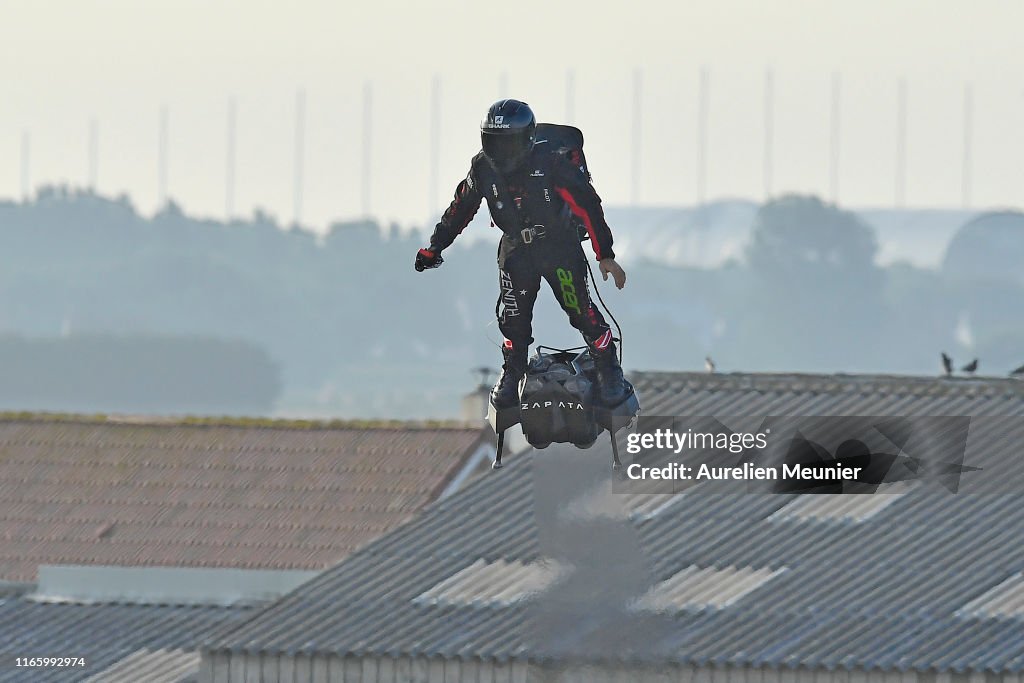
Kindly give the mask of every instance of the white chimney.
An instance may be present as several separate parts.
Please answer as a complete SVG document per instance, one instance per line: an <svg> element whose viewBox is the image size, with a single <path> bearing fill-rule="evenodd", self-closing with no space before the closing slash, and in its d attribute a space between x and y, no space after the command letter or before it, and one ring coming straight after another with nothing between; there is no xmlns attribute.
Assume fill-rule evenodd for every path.
<svg viewBox="0 0 1024 683"><path fill-rule="evenodd" d="M487 411L491 386L490 378L494 371L489 368L485 367L474 368L473 373L478 375L480 379L476 387L470 392L463 396L461 413L463 421L473 424L479 424L486 420Z"/></svg>

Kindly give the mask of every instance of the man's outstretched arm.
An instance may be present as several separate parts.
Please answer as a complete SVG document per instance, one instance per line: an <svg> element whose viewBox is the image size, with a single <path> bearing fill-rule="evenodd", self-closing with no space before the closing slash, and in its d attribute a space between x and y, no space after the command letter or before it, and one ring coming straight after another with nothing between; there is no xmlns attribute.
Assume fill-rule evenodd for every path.
<svg viewBox="0 0 1024 683"><path fill-rule="evenodd" d="M458 184L452 201L436 226L430 239L430 244L427 248L419 250L416 260L416 269L421 270L438 266L442 261L440 257L441 251L451 245L456 238L469 223L478 211L482 197L476 187L475 175L472 166L467 177Z"/></svg>

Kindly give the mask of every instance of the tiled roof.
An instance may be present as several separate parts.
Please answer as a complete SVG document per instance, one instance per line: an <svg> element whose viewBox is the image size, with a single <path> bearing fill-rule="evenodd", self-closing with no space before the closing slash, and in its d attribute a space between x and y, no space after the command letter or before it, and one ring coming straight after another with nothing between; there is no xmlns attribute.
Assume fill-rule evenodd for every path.
<svg viewBox="0 0 1024 683"><path fill-rule="evenodd" d="M169 565L281 569L322 569L402 522L436 497L484 435L480 429L437 426L320 426L303 423L187 423L23 418L0 420L0 581L32 581L39 564Z"/></svg>
<svg viewBox="0 0 1024 683"><path fill-rule="evenodd" d="M239 621L252 611L251 607L158 606L154 605L42 603L16 597L0 601L0 631L2 635L4 666L0 668L0 683L43 683L76 680L90 680L108 683L174 683L197 678L199 661L194 644L214 629ZM15 667L13 657L79 657L85 659L85 666L61 667Z"/></svg>
<svg viewBox="0 0 1024 683"><path fill-rule="evenodd" d="M913 485L877 510L856 509L848 516L825 504L813 515L777 514L795 500L793 494L687 492L662 496L672 504L631 515L628 499L615 512L600 502L598 484L609 479L610 450L604 437L589 451L558 445L522 458L443 501L243 622L227 627L206 642L206 651L466 658L594 661L643 659L697 665L885 670L1024 672L1024 627L1017 608L1024 562L1024 510L1019 493L978 495L938 493ZM870 415L1024 415L1021 384L1010 380L949 380L884 377L649 374L633 377L647 415L865 414ZM504 584L530 583L539 565L570 568L540 592L503 605L473 598L471 581L460 581L484 567L504 567ZM1020 472L1024 465L1017 442L976 437L968 443L968 456ZM435 587L461 585L459 600L433 603L417 598ZM654 612L639 608L645 595L675 607ZM484 582L476 597L486 598L494 589Z"/></svg>

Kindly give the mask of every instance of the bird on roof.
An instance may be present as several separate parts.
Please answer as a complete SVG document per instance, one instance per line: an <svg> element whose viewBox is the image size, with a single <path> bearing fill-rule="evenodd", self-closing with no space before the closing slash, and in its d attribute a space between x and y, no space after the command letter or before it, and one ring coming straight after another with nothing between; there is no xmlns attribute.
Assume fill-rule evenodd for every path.
<svg viewBox="0 0 1024 683"><path fill-rule="evenodd" d="M978 367L978 359L976 358L969 363L961 368L962 372L973 375Z"/></svg>
<svg viewBox="0 0 1024 683"><path fill-rule="evenodd" d="M942 363L943 368L945 376L951 376L953 369L953 362L950 356L949 356L944 352L941 353Z"/></svg>
<svg viewBox="0 0 1024 683"><path fill-rule="evenodd" d="M705 368L708 373L712 375L715 371L716 367L714 362L710 356L705 356Z"/></svg>
<svg viewBox="0 0 1024 683"><path fill-rule="evenodd" d="M1010 376L1020 376L1024 375L1024 365L1021 365L1021 366L1015 369L1010 372Z"/></svg>

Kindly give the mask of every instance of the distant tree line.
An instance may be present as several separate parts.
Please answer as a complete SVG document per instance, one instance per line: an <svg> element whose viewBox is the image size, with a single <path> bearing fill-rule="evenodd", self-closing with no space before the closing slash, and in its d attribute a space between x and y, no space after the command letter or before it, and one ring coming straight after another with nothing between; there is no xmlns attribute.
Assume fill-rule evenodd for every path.
<svg viewBox="0 0 1024 683"><path fill-rule="evenodd" d="M923 270L903 263L880 269L874 261L878 250L876 234L855 215L812 197L787 196L767 204L759 210L744 268L732 269L740 285L724 290L716 304L733 323L719 341L720 350L732 359L742 358L742 367L761 369L938 374L940 349L952 350L965 361L980 356L982 373L1004 374L1024 362L1024 228L1024 213L1002 212L981 215L964 226L950 243L941 270Z"/></svg>
<svg viewBox="0 0 1024 683"><path fill-rule="evenodd" d="M469 368L499 365L501 336L492 320L498 289L494 242L461 240L448 251L443 269L414 273L411 260L427 235L365 221L333 224L326 236L282 225L265 213L227 223L188 217L173 202L151 218L141 216L126 198L109 199L85 192L49 187L33 201L0 203L0 333L9 335L0 351L12 359L4 368L34 363L42 386L60 387L58 374L75 378L78 387L97 386L95 372L112 372L114 355L145 366L144 345L156 350L162 338L179 340L159 352L181 381L157 373L153 361L135 374L137 386L164 387L164 395L186 396L184 378L202 376L212 397L215 382L242 387L254 400L235 403L238 411L322 412L348 416L450 416L473 381ZM1024 215L1012 212L986 215L965 226L951 244L941 270L925 270L905 264L877 267L878 236L856 216L813 197L787 196L761 206L745 257L715 269L680 268L625 258L630 277L626 290L605 297L622 327L626 369L700 370L708 353L722 371L891 372L937 374L939 350L981 358L981 372L1002 373L1024 361L1024 277L1018 265L1024 252ZM539 298L533 336L546 345L576 346L581 341L550 296ZM23 372L14 389L0 388L11 401L34 396ZM129 345L103 355L99 348L124 337ZM140 406L156 405L153 392L132 399ZM619 234L630 230L626 220L612 226Z"/></svg>
<svg viewBox="0 0 1024 683"><path fill-rule="evenodd" d="M279 368L261 349L244 342L139 335L125 336L86 335L63 338L34 339L14 336L0 336L0 409L163 414L243 414L266 415L272 411L281 391Z"/></svg>

